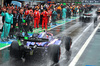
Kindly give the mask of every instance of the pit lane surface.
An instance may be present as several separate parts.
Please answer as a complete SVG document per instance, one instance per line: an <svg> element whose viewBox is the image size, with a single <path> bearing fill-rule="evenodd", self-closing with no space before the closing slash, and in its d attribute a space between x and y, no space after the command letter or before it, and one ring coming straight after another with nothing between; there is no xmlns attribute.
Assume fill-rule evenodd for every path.
<svg viewBox="0 0 100 66"><path fill-rule="evenodd" d="M99 54L100 46L100 25L99 23L99 27L96 28L86 42L88 42L90 39L90 42L89 43L85 43L84 46L87 44L87 46L81 57L80 57L75 66L87 66L85 65L89 66L87 65L94 66L100 66L100 52ZM93 38L90 37L93 36ZM83 50L84 50L84 49L83 48ZM81 52L82 52L82 51L81 50ZM70 66L71 66L71 65L70 64Z"/></svg>
<svg viewBox="0 0 100 66"><path fill-rule="evenodd" d="M54 64L53 66L65 66L69 65L69 64L73 59L80 49L90 35L94 29L93 27L93 23L92 22L87 24L83 27L82 26L80 22L78 22L78 20L68 23L66 23L66 24L55 28L51 30L48 31L52 33L53 33L55 37L70 36L72 38L73 42L72 49L71 47L71 51L72 52L66 52L64 48L62 47L64 47L62 43L61 47L61 53L62 51L61 56L61 58L58 64ZM26 62L23 63L21 60L12 58L10 57L8 48L5 49L1 51L0 52L0 66L51 66L53 64L52 61L48 61L50 60L46 58L49 56L45 55L44 57L43 53L42 49L41 49L37 51L36 51L34 55L29 57L28 55L26 59ZM70 53L71 53L71 57L70 54Z"/></svg>

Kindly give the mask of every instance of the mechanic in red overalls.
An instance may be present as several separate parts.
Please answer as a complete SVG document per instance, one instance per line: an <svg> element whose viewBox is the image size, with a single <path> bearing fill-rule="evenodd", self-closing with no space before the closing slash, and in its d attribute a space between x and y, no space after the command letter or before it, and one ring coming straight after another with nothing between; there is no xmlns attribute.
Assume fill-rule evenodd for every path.
<svg viewBox="0 0 100 66"><path fill-rule="evenodd" d="M29 8L25 11L25 18L29 13L30 12Z"/></svg>
<svg viewBox="0 0 100 66"><path fill-rule="evenodd" d="M44 25L45 25L45 29L47 29L47 25L48 21L47 22L48 18L47 20L48 16L48 12L44 9L44 11L40 14L43 15L42 20L42 29L44 29Z"/></svg>
<svg viewBox="0 0 100 66"><path fill-rule="evenodd" d="M35 29L37 24L37 28L39 28L39 24L40 18L40 14L37 8L36 11L35 9L33 16L34 14L34 27Z"/></svg>

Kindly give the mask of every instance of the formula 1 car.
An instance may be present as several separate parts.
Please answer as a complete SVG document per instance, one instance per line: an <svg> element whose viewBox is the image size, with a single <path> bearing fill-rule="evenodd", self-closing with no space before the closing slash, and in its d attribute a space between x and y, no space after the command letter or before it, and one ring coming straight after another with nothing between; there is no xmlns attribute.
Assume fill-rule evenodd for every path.
<svg viewBox="0 0 100 66"><path fill-rule="evenodd" d="M80 16L79 20L85 23L87 23L91 22L92 16L92 14L90 13L84 13L84 14Z"/></svg>
<svg viewBox="0 0 100 66"><path fill-rule="evenodd" d="M13 41L11 44L10 49L10 53L11 57L18 58L26 57L24 56L27 54L32 55L32 54L35 50L36 49L43 47L46 47L47 49L49 58L55 63L57 63L60 59L61 50L60 52L60 46L62 43L63 40L64 42L63 43L65 47L66 51L69 51L71 46L72 41L70 37L64 37L62 41L60 38L54 38L52 33L47 32L43 32L39 34L33 34L33 35L29 37L25 37L24 35L24 38L21 34L17 34L16 36L17 38L17 41Z"/></svg>
<svg viewBox="0 0 100 66"><path fill-rule="evenodd" d="M100 21L100 8L98 8L96 12L97 15L94 19L94 29Z"/></svg>

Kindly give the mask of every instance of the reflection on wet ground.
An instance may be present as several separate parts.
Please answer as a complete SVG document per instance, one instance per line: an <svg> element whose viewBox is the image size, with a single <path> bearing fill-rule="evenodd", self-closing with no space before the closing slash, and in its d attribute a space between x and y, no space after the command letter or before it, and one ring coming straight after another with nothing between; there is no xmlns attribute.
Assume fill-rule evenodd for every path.
<svg viewBox="0 0 100 66"><path fill-rule="evenodd" d="M20 60L19 59L15 59L10 57L8 48L4 49L5 50L0 51L0 66L66 66L67 63L70 58L70 54L68 52L67 53L63 47L63 45L61 46L62 50L61 48L62 53L61 60L59 63L55 64L53 64L53 62L48 59L48 55L46 55L48 54L44 55L44 50L40 49L33 53L35 54L32 56L27 56L26 58L26 62L24 63ZM80 30L79 31L80 28L79 27L81 24L78 23L76 26L77 28L72 27L74 28L69 29L70 27L74 26L76 23L76 21L71 22L67 23L66 24L55 28L49 31L50 32L54 34L55 37L57 35L62 36L62 34L61 32L64 32L66 35L67 31L69 33L69 37L70 35L71 37L76 35L76 32L77 34ZM70 30L70 31L66 30L68 29ZM72 32L71 29L72 29L73 29ZM77 26L78 24L79 26ZM59 35L60 33L61 35Z"/></svg>
<svg viewBox="0 0 100 66"><path fill-rule="evenodd" d="M76 30L69 34L67 34L71 37L75 37L73 36L77 35L78 31L79 33L79 28L76 29Z"/></svg>
<svg viewBox="0 0 100 66"><path fill-rule="evenodd" d="M7 47L6 49L5 49L1 51L0 52L0 64L5 62L9 60L10 58L9 51Z"/></svg>
<svg viewBox="0 0 100 66"><path fill-rule="evenodd" d="M94 29L90 29L82 36L83 37L79 39L75 45L74 48L71 49L71 53L70 51L69 53L65 51L63 44L61 46L61 58L59 62L60 63L55 64L51 63L53 62L48 59L48 55L46 54L45 56L44 51L43 49L40 49L33 53L35 54L32 56L27 56L26 58L26 62L24 63L20 60L19 59L15 59L10 57L8 48L4 49L5 50L0 51L0 66L67 66L75 56L82 46L83 44L87 39L93 30ZM63 25L55 28L49 31L50 32L54 34L54 36L59 36L61 37L65 35L66 36L71 36L73 40L78 38L76 37L79 36L83 31L88 25L85 25L86 27L82 27L81 24L77 23L79 21L72 21L74 22L70 22ZM92 28L94 27L89 27Z"/></svg>
<svg viewBox="0 0 100 66"><path fill-rule="evenodd" d="M62 32L70 27L75 24L76 24L76 21L72 21L74 22L70 22L65 24L61 26L59 26L53 29L52 29L48 31L54 34L54 36Z"/></svg>
<svg viewBox="0 0 100 66"><path fill-rule="evenodd" d="M43 49L41 52L41 50L37 50L36 53L35 52L33 56L28 56L26 57L26 61L24 64L21 60L12 58L11 59L8 48L5 49L1 51L0 52L0 63L1 65L0 66L6 65L7 66L34 66L32 65L37 66L49 66L53 63L47 59L48 57L46 54L44 58L43 52L44 53ZM62 32L67 29L71 26L75 24L75 21L67 23L66 24L55 28L49 31L50 32L54 34L54 36L60 33L61 32ZM59 64L55 64L53 65L59 66ZM66 56L66 55L65 54L65 56Z"/></svg>

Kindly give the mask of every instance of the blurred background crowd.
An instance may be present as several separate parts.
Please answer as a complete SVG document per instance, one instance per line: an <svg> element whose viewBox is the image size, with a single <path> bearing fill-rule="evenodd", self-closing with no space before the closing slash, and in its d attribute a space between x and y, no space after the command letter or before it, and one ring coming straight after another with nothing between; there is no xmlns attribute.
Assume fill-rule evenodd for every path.
<svg viewBox="0 0 100 66"><path fill-rule="evenodd" d="M72 16L75 17L82 15L83 13L87 13L95 6L91 5L86 5L78 4L80 5L72 4L64 4L56 3L50 4L44 3L46 4L40 4L33 6L31 6L31 7L27 5L20 7L16 5L10 4L9 3L6 7L5 4L2 8L0 5L0 13L2 17L3 15L2 21L4 26L5 23L9 24L9 23L12 25L7 27L12 27L9 29L7 29L8 31L7 37L9 33L9 31L13 33L14 32L17 27L18 29L18 31L25 31L26 35L28 35L27 32L29 31L33 32L33 29L39 29L37 28L42 27L43 31L45 29L46 31L48 26L49 27L52 25L56 25L56 21L59 20L63 19L64 21L67 18L71 18ZM13 22L11 23L9 21L9 16L7 19L7 16L3 14L5 14L8 13L8 15L11 15L12 13L13 19L12 17ZM6 28L2 28L1 32L2 31L3 31L2 33L5 33L4 29L6 29ZM1 36L1 37L5 35L2 34Z"/></svg>

